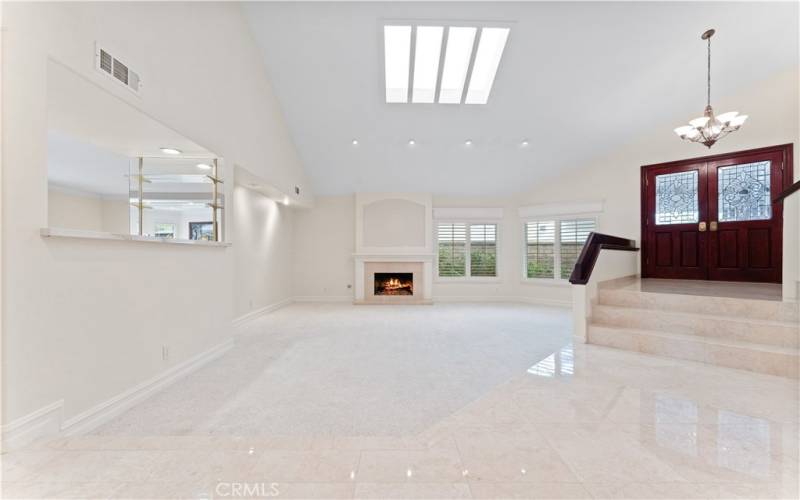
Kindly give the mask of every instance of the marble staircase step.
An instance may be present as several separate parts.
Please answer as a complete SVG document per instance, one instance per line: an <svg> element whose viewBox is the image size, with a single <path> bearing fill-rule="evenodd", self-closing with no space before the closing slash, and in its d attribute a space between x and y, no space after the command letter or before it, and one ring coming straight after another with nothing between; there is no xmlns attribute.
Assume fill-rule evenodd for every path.
<svg viewBox="0 0 800 500"><path fill-rule="evenodd" d="M723 341L738 341L779 347L796 348L800 347L800 322L778 321L729 315L708 314L660 309L640 308L601 304L593 305L591 323L604 326L645 330L701 337Z"/></svg>
<svg viewBox="0 0 800 500"><path fill-rule="evenodd" d="M773 375L794 378L799 378L800 364L800 349L793 347L784 347L760 344L727 338L717 338L651 330L589 324L588 342L592 344L693 361Z"/></svg>
<svg viewBox="0 0 800 500"><path fill-rule="evenodd" d="M654 309L693 313L712 314L731 317L739 317L790 322L800 322L800 304L793 302L787 302L727 297L653 292L625 289L605 288L601 287L598 291L598 304L605 305L632 307L642 309Z"/></svg>

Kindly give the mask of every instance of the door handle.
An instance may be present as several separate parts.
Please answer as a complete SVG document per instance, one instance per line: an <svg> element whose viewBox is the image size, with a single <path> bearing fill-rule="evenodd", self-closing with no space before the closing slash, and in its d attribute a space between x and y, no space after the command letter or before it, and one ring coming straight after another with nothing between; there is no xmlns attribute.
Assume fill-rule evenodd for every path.
<svg viewBox="0 0 800 500"><path fill-rule="evenodd" d="M718 230L718 225L717 221L713 221L711 222L710 223L710 229L712 232Z"/></svg>
<svg viewBox="0 0 800 500"><path fill-rule="evenodd" d="M699 231L701 232L705 232L706 230L706 222L700 222L698 228Z"/></svg>

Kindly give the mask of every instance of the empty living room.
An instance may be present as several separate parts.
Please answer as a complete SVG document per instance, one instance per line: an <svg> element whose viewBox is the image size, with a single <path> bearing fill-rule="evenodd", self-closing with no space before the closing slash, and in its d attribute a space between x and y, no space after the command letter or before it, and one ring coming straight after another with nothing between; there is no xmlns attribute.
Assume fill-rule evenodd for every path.
<svg viewBox="0 0 800 500"><path fill-rule="evenodd" d="M202 1L2 1L0 5L0 497L10 499L284 499L800 499L800 164L800 1Z"/></svg>

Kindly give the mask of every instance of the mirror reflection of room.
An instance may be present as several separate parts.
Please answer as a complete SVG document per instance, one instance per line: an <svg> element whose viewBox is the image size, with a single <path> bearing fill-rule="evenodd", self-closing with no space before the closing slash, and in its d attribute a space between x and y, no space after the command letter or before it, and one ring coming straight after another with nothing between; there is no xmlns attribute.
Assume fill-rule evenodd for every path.
<svg viewBox="0 0 800 500"><path fill-rule="evenodd" d="M221 160L212 153L146 115L118 97L54 61L49 61L48 69L48 227L145 239L223 241L223 215L225 195Z"/></svg>
<svg viewBox="0 0 800 500"><path fill-rule="evenodd" d="M135 159L131 162L130 185L130 234L153 237L209 241L216 241L215 224L218 231L222 208L213 209L218 204L221 208L224 198L219 182L220 168L216 160L199 158L171 158L144 157ZM142 194L141 201L139 196L140 188Z"/></svg>

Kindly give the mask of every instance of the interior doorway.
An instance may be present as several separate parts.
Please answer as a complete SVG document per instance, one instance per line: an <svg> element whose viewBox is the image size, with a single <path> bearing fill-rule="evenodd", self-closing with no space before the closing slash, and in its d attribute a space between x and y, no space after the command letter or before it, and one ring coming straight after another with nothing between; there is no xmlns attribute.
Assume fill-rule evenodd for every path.
<svg viewBox="0 0 800 500"><path fill-rule="evenodd" d="M642 277L781 283L783 206L771 200L792 181L792 144L770 147L645 166L641 169L642 234Z"/></svg>

